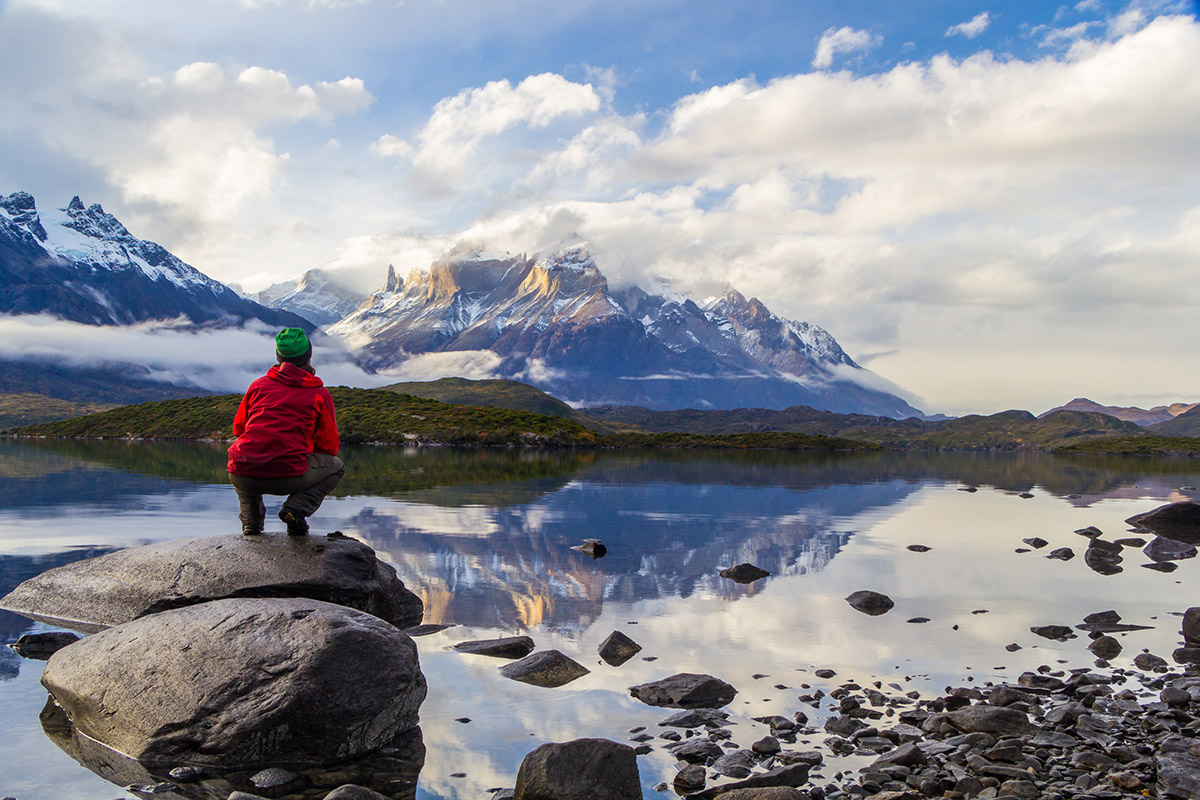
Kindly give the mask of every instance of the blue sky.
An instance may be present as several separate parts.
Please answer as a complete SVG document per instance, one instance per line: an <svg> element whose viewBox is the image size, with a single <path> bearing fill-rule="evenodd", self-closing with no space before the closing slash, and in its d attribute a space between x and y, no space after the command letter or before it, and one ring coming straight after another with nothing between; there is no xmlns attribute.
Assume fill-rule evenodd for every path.
<svg viewBox="0 0 1200 800"><path fill-rule="evenodd" d="M9 0L0 4L0 192L31 191L42 205L64 205L74 193L117 214L137 235L160 242L213 277L255 289L320 265L365 288L381 284L388 263L407 273L463 241L501 251L536 251L574 232L590 241L600 267L615 285L663 280L700 298L730 283L782 314L827 327L852 355L935 411L1043 410L1080 394L1122 405L1200 399L1200 360L1186 344L1200 339L1200 144L1200 34L1195 3L1175 0L1088 0L1058 5L1036 2L542 2L229 0L165 3L149 0Z"/></svg>

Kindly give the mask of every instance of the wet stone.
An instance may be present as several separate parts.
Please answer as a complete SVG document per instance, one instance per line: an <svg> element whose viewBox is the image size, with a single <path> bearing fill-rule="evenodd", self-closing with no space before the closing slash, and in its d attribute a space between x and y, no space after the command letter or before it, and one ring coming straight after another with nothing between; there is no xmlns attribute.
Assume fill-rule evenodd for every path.
<svg viewBox="0 0 1200 800"><path fill-rule="evenodd" d="M535 646L533 640L528 636L517 636L492 639L461 642L454 645L453 649L459 652L509 659L520 659L530 654Z"/></svg>
<svg viewBox="0 0 1200 800"><path fill-rule="evenodd" d="M730 579L739 584L748 584L769 576L771 573L756 566L748 563L743 563L735 566L723 569L719 573L720 577Z"/></svg>
<svg viewBox="0 0 1200 800"><path fill-rule="evenodd" d="M870 590L859 590L846 597L846 601L855 609L865 614L876 616L884 614L894 608L894 602L891 598L884 594Z"/></svg>
<svg viewBox="0 0 1200 800"><path fill-rule="evenodd" d="M619 631L613 631L600 646L598 652L601 658L612 667L620 666L628 661L641 651L642 647L628 636Z"/></svg>
<svg viewBox="0 0 1200 800"><path fill-rule="evenodd" d="M35 660L48 660L55 652L81 639L78 635L67 632L57 631L23 635L10 647L24 658Z"/></svg>
<svg viewBox="0 0 1200 800"><path fill-rule="evenodd" d="M589 673L589 670L557 650L548 650L534 653L504 666L500 670L501 674L510 679L546 688L555 688L571 682Z"/></svg>

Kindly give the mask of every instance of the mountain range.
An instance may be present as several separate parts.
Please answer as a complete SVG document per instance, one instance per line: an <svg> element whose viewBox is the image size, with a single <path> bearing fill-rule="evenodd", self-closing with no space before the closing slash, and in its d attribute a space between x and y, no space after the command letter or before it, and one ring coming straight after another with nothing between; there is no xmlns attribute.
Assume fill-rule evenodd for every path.
<svg viewBox="0 0 1200 800"><path fill-rule="evenodd" d="M573 241L536 255L494 255L472 250L457 250L402 280L391 266L384 286L326 332L358 344L362 363L379 370L399 367L415 355L488 351L498 357L495 376L525 381L576 405L619 404L656 408L780 408L801 404L832 411L865 413L902 418L922 413L892 392L881 379L853 362L830 334L817 326L776 316L757 298L748 299L732 289L701 304L680 295L653 294L636 287L612 291L584 242Z"/></svg>
<svg viewBox="0 0 1200 800"><path fill-rule="evenodd" d="M1050 410L1038 417L1044 417L1056 411L1064 410L1101 413L1126 421L1133 422L1139 426L1153 429L1160 424L1168 422L1199 407L1200 403L1176 403L1158 406L1148 409L1132 407L1106 406L1086 398L1076 398L1067 403Z"/></svg>
<svg viewBox="0 0 1200 800"><path fill-rule="evenodd" d="M65 208L39 211L32 196L23 191L0 197L0 314L48 314L68 320L93 325L126 325L153 320L183 319L193 325L239 325L255 319L272 326L315 327L311 322L286 310L270 309L247 299L186 263L156 243L138 239L97 203L86 207L76 195Z"/></svg>

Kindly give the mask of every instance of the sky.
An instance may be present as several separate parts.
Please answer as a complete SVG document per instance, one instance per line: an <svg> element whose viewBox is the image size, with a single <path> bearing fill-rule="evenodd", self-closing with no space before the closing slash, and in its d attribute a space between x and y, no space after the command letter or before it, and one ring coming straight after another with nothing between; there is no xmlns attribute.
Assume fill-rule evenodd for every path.
<svg viewBox="0 0 1200 800"><path fill-rule="evenodd" d="M1116 406L1200 400L1200 49L1200 25L1194 0L1084 0L1075 3L878 0L721 2L598 0L192 0L0 0L0 193L28 190L42 207L64 206L74 194L113 213L137 236L159 242L209 276L253 290L321 266L365 290L381 286L390 263L403 275L462 243L513 253L540 251L573 234L585 237L611 285L666 283L700 299L731 285L781 315L827 328L858 362L898 385L927 413L986 413L1017 407L1039 412L1081 395Z"/></svg>

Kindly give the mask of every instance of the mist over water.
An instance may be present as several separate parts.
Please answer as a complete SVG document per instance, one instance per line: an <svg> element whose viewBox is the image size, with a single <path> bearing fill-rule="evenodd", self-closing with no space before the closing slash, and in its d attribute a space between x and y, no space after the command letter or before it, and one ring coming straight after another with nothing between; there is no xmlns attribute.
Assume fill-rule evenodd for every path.
<svg viewBox="0 0 1200 800"><path fill-rule="evenodd" d="M1200 468L1194 461L978 454L899 453L863 454L536 452L366 447L346 449L347 479L312 520L315 534L338 529L371 545L426 602L426 620L457 626L417 640L430 691L421 713L426 756L417 798L479 798L493 787L512 786L523 755L542 743L592 735L626 742L631 727L644 726L655 736L668 712L631 699L627 687L678 672L706 672L731 682L740 692L730 706L735 741L744 747L766 731L750 717L805 711L818 729L828 711L801 704L797 695L846 682L894 684L930 697L950 685L1007 680L1045 663L1056 668L1091 666L1087 635L1060 643L1036 637L1030 626L1080 623L1088 613L1115 608L1126 621L1152 628L1117 636L1125 650L1112 664L1126 668L1143 648L1167 658L1178 644L1179 612L1193 604L1194 559L1168 575L1142 568L1150 559L1126 547L1121 573L1102 576L1083 563L1087 540L1073 531L1094 524L1109 541L1130 536L1123 519L1168 501L1195 498ZM0 444L0 593L53 566L140 543L237 532L237 502L224 474L224 449L218 445L3 440ZM117 797L122 791L75 762L47 739L37 719L47 694L37 682L44 664L19 658L0 649L1 793L25 799ZM532 635L539 650L556 648L590 668L591 674L556 690L534 687L500 678L495 660L448 650L457 641L519 633ZM597 647L615 629L644 646L638 656L617 669L599 661ZM674 761L658 742L639 762L645 792L674 775ZM859 614L843 598L861 588L892 596L896 608L879 618ZM717 576L719 569L743 562L757 564L772 576L744 587ZM7 642L44 626L0 611L0 637ZM590 536L605 541L609 555L596 561L571 548ZM858 761L828 757L816 785ZM1072 547L1078 556L1065 562L1043 557L1056 547ZM796 749L820 749L824 733L798 741ZM1032 536L1050 543L1036 550L1021 540ZM837 670L832 680L813 676L822 667Z"/></svg>

